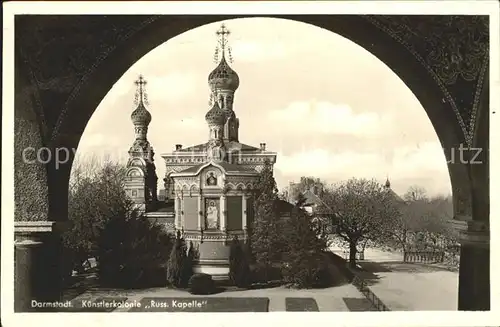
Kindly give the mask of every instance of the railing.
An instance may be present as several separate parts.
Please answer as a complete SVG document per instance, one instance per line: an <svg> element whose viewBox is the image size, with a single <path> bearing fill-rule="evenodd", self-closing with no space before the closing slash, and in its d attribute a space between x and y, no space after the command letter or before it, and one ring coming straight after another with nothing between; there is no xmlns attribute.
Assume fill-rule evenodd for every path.
<svg viewBox="0 0 500 327"><path fill-rule="evenodd" d="M331 255L332 260L335 260L336 265L342 268L342 272L348 279L365 297L369 301L373 308L379 311L390 311L390 309L373 293L364 280L352 270L348 267L348 260L344 259L338 255L332 252Z"/></svg>
<svg viewBox="0 0 500 327"><path fill-rule="evenodd" d="M361 278L357 276L355 276L352 282L352 283L367 299L377 311L390 311L390 310L371 290L366 284L366 282Z"/></svg>
<svg viewBox="0 0 500 327"><path fill-rule="evenodd" d="M440 263L444 262L445 252L441 251L407 251L405 252L404 253L404 257L403 261L405 262L412 263Z"/></svg>
<svg viewBox="0 0 500 327"><path fill-rule="evenodd" d="M364 251L359 251L357 252L356 253L356 260L364 260ZM347 261L349 261L349 252L350 251L346 250L344 251L343 252L343 258Z"/></svg>

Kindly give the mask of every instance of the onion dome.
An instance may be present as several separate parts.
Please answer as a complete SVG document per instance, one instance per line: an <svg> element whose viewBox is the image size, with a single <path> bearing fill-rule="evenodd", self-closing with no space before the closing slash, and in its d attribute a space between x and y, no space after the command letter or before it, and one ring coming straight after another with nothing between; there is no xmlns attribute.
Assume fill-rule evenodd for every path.
<svg viewBox="0 0 500 327"><path fill-rule="evenodd" d="M149 112L145 107L142 101L140 101L137 108L133 111L131 115L131 119L134 125L149 125L151 121L152 118L150 113Z"/></svg>
<svg viewBox="0 0 500 327"><path fill-rule="evenodd" d="M224 125L226 117L226 112L222 110L219 106L217 101L214 101L214 103L211 109L206 113L205 118L205 119L209 125Z"/></svg>
<svg viewBox="0 0 500 327"><path fill-rule="evenodd" d="M224 56L223 56L218 66L209 74L208 81L209 85L213 91L215 89L224 90L228 90L235 91L239 86L239 77L235 71L230 67L226 60Z"/></svg>
<svg viewBox="0 0 500 327"><path fill-rule="evenodd" d="M388 177L385 184L385 188L390 188L391 186L391 184Z"/></svg>

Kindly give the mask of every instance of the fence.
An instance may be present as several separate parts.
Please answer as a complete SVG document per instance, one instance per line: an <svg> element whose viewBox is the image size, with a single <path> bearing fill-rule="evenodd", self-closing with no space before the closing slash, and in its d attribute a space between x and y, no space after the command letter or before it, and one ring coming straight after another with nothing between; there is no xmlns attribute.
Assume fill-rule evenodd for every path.
<svg viewBox="0 0 500 327"><path fill-rule="evenodd" d="M348 266L348 261L344 259L338 255L330 251L329 255L336 265L341 268L342 272L348 279L365 297L377 311L391 311L370 289L364 280L352 270Z"/></svg>
<svg viewBox="0 0 500 327"><path fill-rule="evenodd" d="M357 276L355 276L352 282L352 283L367 299L373 306L377 311L390 311L390 309L374 294L366 284L366 282L361 278Z"/></svg>
<svg viewBox="0 0 500 327"><path fill-rule="evenodd" d="M441 263L444 261L445 253L444 251L407 251L405 252L404 253L404 257L403 261L409 263Z"/></svg>
<svg viewBox="0 0 500 327"><path fill-rule="evenodd" d="M364 260L364 251L359 251L357 252L356 253L356 260ZM348 250L344 250L343 252L343 256L346 261L349 261L349 252Z"/></svg>

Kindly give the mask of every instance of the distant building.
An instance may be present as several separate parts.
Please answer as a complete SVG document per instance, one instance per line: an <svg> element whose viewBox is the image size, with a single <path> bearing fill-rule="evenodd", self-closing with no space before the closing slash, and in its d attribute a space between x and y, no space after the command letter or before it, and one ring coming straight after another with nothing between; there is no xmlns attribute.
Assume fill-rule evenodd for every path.
<svg viewBox="0 0 500 327"><path fill-rule="evenodd" d="M235 93L239 86L239 76L229 65L231 55L227 40L229 32L223 24L217 33L219 39L216 49L216 60L218 64L208 77L210 92L209 109L205 115L208 133L208 139L203 143L185 148L178 143L173 151L162 155L166 166L166 174L164 179L164 189L157 198L153 185L156 181L153 160L153 152L146 137L147 127L151 120L151 116L144 106L144 82L141 76L138 82L138 107L131 116L136 129L136 141L133 145L140 150L138 156L132 151L128 167L127 192L148 218L166 225L169 230L182 232L187 242L192 241L200 255L194 271L208 273L215 278L226 279L229 271L229 241L236 237L244 241L247 237L247 227L253 222L253 192L257 179L266 159L273 165L276 161L276 153L268 151L264 142L257 147L240 142L239 133L240 122L233 108ZM149 150L143 150L146 146Z"/></svg>
<svg viewBox="0 0 500 327"><path fill-rule="evenodd" d="M289 185L287 194L289 203L296 204L299 196L303 198L304 202L301 207L303 209L312 217L312 221L316 223L321 230L330 233L332 232L332 217L333 209L329 209L327 205L320 199L324 191L323 187L318 178L317 182L311 185L307 189L303 190L304 186L302 183L290 182Z"/></svg>
<svg viewBox="0 0 500 327"><path fill-rule="evenodd" d="M302 183L290 182L287 193L288 202L295 204L300 194L304 201L302 208L313 217L313 221L316 222L321 229L329 233L334 233L335 229L335 208L330 208L321 198L324 190L322 186L319 182L310 186L307 190L301 191L303 187ZM405 201L392 190L389 178L387 178L384 187L385 191L389 193L399 205L404 205Z"/></svg>
<svg viewBox="0 0 500 327"><path fill-rule="evenodd" d="M405 202L398 194L393 191L391 187L391 183L388 176L384 185L385 190L391 195L396 202L397 204L401 205L405 204Z"/></svg>

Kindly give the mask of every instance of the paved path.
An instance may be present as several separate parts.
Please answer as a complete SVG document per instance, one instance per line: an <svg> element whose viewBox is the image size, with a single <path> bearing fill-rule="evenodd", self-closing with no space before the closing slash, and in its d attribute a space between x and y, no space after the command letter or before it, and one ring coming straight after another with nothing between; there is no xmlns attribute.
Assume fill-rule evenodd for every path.
<svg viewBox="0 0 500 327"><path fill-rule="evenodd" d="M367 276L370 289L392 310L396 311L401 310L457 310L458 298L458 273L445 270L439 267L428 264L420 264L402 263L402 253L393 253L371 248L365 249L365 260L358 263L368 272ZM331 250L342 256L342 250L335 248Z"/></svg>

